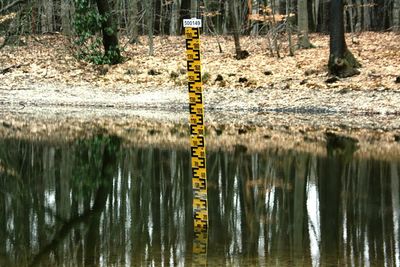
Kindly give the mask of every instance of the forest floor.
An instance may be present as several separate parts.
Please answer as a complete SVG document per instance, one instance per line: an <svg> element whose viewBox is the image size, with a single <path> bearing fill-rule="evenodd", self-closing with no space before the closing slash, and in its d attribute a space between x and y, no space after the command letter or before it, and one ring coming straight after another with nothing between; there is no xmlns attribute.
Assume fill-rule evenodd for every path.
<svg viewBox="0 0 400 267"><path fill-rule="evenodd" d="M258 150L270 147L311 151L324 153L329 136L334 135L358 142L357 154L375 157L400 158L400 36L393 33L377 33L367 32L353 37L347 35L347 45L362 65L359 75L329 83L326 66L329 53L329 39L327 35L311 34L311 41L317 48L295 51L295 56L288 56L287 40L282 39L280 45L280 58L270 54L266 37L242 37L242 48L250 51L250 57L243 60L234 59L233 38L202 36L202 69L205 86L207 140L211 148ZM143 37L140 44L130 44L123 40L125 63L114 66L98 66L76 60L71 43L59 34L43 36L29 36L23 39L23 45L0 49L0 136L17 137L32 136L36 138L55 136L62 138L77 136L87 133L89 127L121 135L132 143L175 146L188 144L185 40L182 36L174 37L155 37L155 56L148 56L147 38Z"/></svg>

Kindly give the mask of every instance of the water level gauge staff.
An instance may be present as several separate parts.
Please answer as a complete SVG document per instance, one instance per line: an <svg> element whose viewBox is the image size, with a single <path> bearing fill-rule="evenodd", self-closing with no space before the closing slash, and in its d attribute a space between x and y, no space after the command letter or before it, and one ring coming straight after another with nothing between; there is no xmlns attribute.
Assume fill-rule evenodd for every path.
<svg viewBox="0 0 400 267"><path fill-rule="evenodd" d="M204 115L203 88L201 77L200 35L201 19L186 19L182 22L185 28L186 43L187 65L189 100L190 124L191 165L192 171L193 203L193 212L195 240L194 239L193 250L194 254L206 253L207 249L208 229L208 213L207 190L206 163L206 151L205 138Z"/></svg>

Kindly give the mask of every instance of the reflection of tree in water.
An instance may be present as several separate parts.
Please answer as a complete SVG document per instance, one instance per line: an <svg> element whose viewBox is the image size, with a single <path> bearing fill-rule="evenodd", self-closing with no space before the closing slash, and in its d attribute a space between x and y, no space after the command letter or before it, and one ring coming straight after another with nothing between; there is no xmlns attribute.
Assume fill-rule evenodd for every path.
<svg viewBox="0 0 400 267"><path fill-rule="evenodd" d="M12 140L0 140L0 241L0 266L46 264L54 266L65 264L72 266L98 266L101 262L106 265L190 265L193 233L190 159L188 151L165 150L152 147L141 148L121 146L114 137L100 136L68 144L53 144ZM309 266L318 261L323 265L331 263L367 265L367 260L378 265L384 261L395 266L399 239L399 163L352 159L352 150L341 146L325 157L290 151L269 150L262 153L249 154L240 146L233 152L211 152L208 157L209 197L209 212L210 220L208 258L210 263L217 265L265 265L272 264ZM368 260L364 253L368 246ZM311 210L310 203L316 208ZM313 189L316 193L312 199Z"/></svg>

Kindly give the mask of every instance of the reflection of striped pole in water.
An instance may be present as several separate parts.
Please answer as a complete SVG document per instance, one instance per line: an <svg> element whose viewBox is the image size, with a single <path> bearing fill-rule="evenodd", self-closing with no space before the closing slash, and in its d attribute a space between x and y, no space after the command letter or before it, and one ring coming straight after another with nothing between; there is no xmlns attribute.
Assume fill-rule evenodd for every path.
<svg viewBox="0 0 400 267"><path fill-rule="evenodd" d="M193 251L194 257L198 257L197 260L204 261L203 264L206 264L206 259L208 235L208 214L207 191L206 164L206 155L204 119L203 89L202 85L201 76L200 45L200 34L201 20L197 19L184 20L186 40L187 63L189 96L190 118L190 134L191 152L192 174L193 199L194 227L194 234Z"/></svg>

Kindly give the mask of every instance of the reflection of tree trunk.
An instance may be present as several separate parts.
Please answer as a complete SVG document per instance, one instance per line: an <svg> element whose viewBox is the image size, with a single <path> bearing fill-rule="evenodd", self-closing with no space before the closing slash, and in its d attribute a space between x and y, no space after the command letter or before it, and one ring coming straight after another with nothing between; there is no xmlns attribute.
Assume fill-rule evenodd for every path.
<svg viewBox="0 0 400 267"><path fill-rule="evenodd" d="M384 212L391 204L390 195L385 193L391 189L388 181L382 181L383 177L389 175L385 173L388 169L383 163L373 162L371 173L371 179L368 180L370 184L369 189L368 200L370 209L367 213L368 230L367 232L369 247L369 258L370 262L382 262L391 255L388 247L385 247L385 242L384 237L390 236L394 235L386 233L389 229L393 229L392 220L388 220L388 212Z"/></svg>
<svg viewBox="0 0 400 267"><path fill-rule="evenodd" d="M4 192L0 192L0 240L2 240L2 242L0 242L0 265L3 266L11 265L9 264L6 265L6 260L2 258L5 257L8 253L7 254L6 244L5 240L7 240L7 222L6 201L6 195ZM7 179L4 179L2 173L0 173L0 178L1 176L0 183L0 188L5 189L4 182Z"/></svg>
<svg viewBox="0 0 400 267"><path fill-rule="evenodd" d="M223 225L222 218L220 211L221 204L220 199L218 196L218 192L223 192L223 189L218 186L218 181L217 181L219 170L220 172L221 166L220 153L216 153L210 158L209 162L216 165L217 167L209 165L208 180L207 182L209 187L208 192L208 199L209 203L214 203L209 206L209 220L213 222L214 227L209 229L210 239L210 244L219 244L221 247L225 243L224 234L216 229L222 229ZM214 185L216 186L209 186Z"/></svg>
<svg viewBox="0 0 400 267"><path fill-rule="evenodd" d="M161 248L161 224L160 217L161 213L160 206L160 181L164 180L160 166L162 163L162 158L161 151L157 149L150 160L153 164L149 164L151 176L149 178L152 180L150 181L151 187L151 206L153 230L152 233L152 242L151 249L153 254L153 258L156 266L161 266L161 252L160 254Z"/></svg>
<svg viewBox="0 0 400 267"><path fill-rule="evenodd" d="M392 212L393 224L394 234L393 234L395 251L396 253L400 252L400 219L399 221L400 215L400 197L399 199L400 188L399 177L398 164L392 163L391 164L391 172L390 170L391 176L391 186L392 208ZM395 254L395 258L397 256L395 252Z"/></svg>
<svg viewBox="0 0 400 267"><path fill-rule="evenodd" d="M328 156L328 158L319 160L317 165L318 177L320 212L321 250L320 250L322 262L329 262L329 259L339 259L340 228L340 205L341 183L341 176L343 169L343 165L340 159L341 158Z"/></svg>
<svg viewBox="0 0 400 267"><path fill-rule="evenodd" d="M299 155L295 158L294 165L295 163L294 174L294 195L293 216L294 214L293 223L294 227L293 232L293 249L295 258L295 262L299 258L304 260L301 262L311 265L311 256L308 243L309 243L308 228L307 207L306 203L307 179L310 171L309 156L303 156Z"/></svg>
<svg viewBox="0 0 400 267"><path fill-rule="evenodd" d="M144 193L142 190L141 184L145 182L142 176L139 176L137 172L140 168L141 163L139 157L140 156L137 149L135 149L130 152L132 155L132 163L133 168L131 171L131 179L132 189L130 195L131 217L130 233L131 247L131 262L141 263L141 256L140 249L141 247L142 223L145 219L144 214L141 214L141 197Z"/></svg>
<svg viewBox="0 0 400 267"><path fill-rule="evenodd" d="M96 192L93 206L85 211L82 215L78 215L68 220L61 226L60 230L56 232L49 244L42 248L36 256L34 256L29 266L35 266L39 265L41 261L51 253L55 251L59 245L63 242L72 231L82 223L88 223L89 228L86 236L85 264L92 264L96 263L95 257L98 252L94 249L98 247L99 225L101 215L105 207L108 196L110 192L110 186L115 169L116 157L112 147L117 144L109 143L104 149L102 161L103 163L101 169L99 181L100 184ZM117 139L111 139L113 141L118 141ZM24 244L30 244L28 241ZM29 203L27 200L25 203Z"/></svg>
<svg viewBox="0 0 400 267"><path fill-rule="evenodd" d="M100 242L99 238L100 234L100 218L102 213L104 209L110 192L108 187L102 184L97 190L95 199L91 215L88 220L88 231L85 238L85 266L99 266L100 246ZM107 178L110 179L110 177Z"/></svg>

